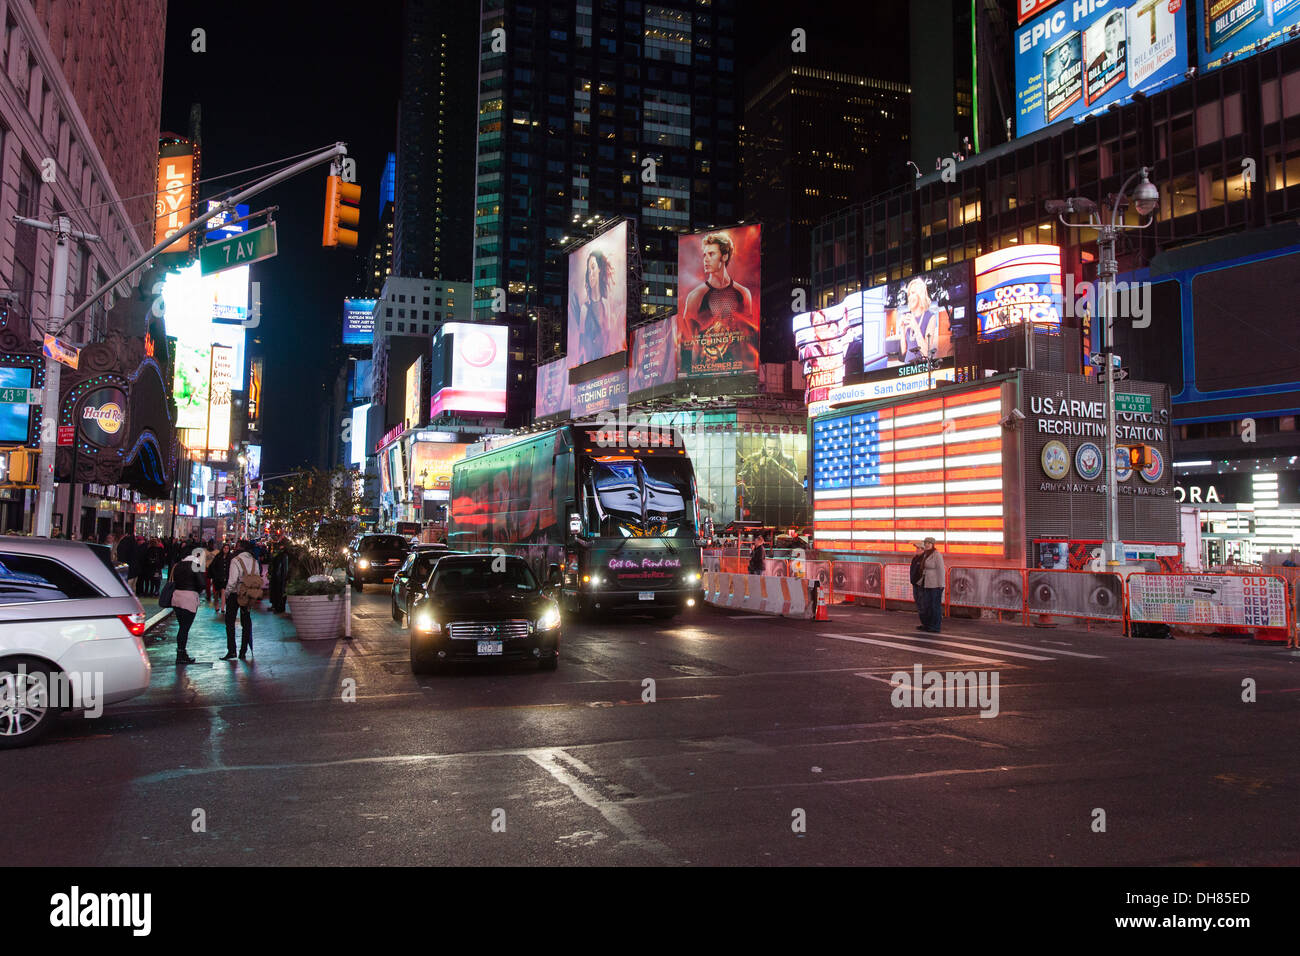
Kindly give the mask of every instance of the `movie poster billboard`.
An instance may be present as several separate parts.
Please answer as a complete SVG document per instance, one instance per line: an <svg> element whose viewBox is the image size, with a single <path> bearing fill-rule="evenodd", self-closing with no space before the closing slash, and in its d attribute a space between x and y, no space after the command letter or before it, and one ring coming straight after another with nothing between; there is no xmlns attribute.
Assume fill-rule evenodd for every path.
<svg viewBox="0 0 1300 956"><path fill-rule="evenodd" d="M1198 0L1197 6L1200 19L1199 36L1203 69L1216 69L1232 59L1254 55L1258 43L1270 44L1285 40L1290 29L1300 22L1300 0Z"/></svg>
<svg viewBox="0 0 1300 956"><path fill-rule="evenodd" d="M949 267L895 281L862 294L863 325L861 338L862 366L854 367L855 350L848 360L846 374L866 373L869 379L914 374L925 369L923 363L951 364L956 342L970 332L968 319L972 293L970 263L963 262Z"/></svg>
<svg viewBox="0 0 1300 956"><path fill-rule="evenodd" d="M745 432L737 436L736 515L738 520L759 521L764 525L784 529L808 524L807 496L804 487L807 471L807 437L805 433L791 434L758 434Z"/></svg>
<svg viewBox="0 0 1300 956"><path fill-rule="evenodd" d="M669 318L643 325L633 331L629 377L629 391L634 393L641 390L672 384L677 379L678 357L676 318Z"/></svg>
<svg viewBox="0 0 1300 956"><path fill-rule="evenodd" d="M411 443L411 466L412 486L421 488L427 492L442 492L429 497L445 499L451 488L452 467L455 463L464 459L469 446L464 443L422 441L417 439Z"/></svg>
<svg viewBox="0 0 1300 956"><path fill-rule="evenodd" d="M571 253L568 262L568 367L572 368L626 350L627 279L627 259L628 223L621 222Z"/></svg>
<svg viewBox="0 0 1300 956"><path fill-rule="evenodd" d="M761 225L752 224L679 237L678 252L678 311L679 376L686 378L708 377L728 373L757 372L759 348Z"/></svg>
<svg viewBox="0 0 1300 956"><path fill-rule="evenodd" d="M980 338L993 338L1005 335L1027 322L1055 330L1060 327L1063 292L1060 247L1046 244L1026 244L999 250L977 257L974 264L975 312Z"/></svg>
<svg viewBox="0 0 1300 956"><path fill-rule="evenodd" d="M536 379L535 418L542 418L567 412L571 406L571 388L569 384L567 359L561 358L548 363L538 366Z"/></svg>
<svg viewBox="0 0 1300 956"><path fill-rule="evenodd" d="M571 390L572 403L571 414L575 419L595 414L626 403L628 392L628 369L622 369L573 386Z"/></svg>
<svg viewBox="0 0 1300 956"><path fill-rule="evenodd" d="M1184 75L1190 63L1187 36L1187 5L1180 0L1134 0L1130 3L1061 2L1043 9L1016 29L1014 51L1017 95L1016 135L1024 135L1064 118L1081 116L1128 98L1133 93Z"/></svg>

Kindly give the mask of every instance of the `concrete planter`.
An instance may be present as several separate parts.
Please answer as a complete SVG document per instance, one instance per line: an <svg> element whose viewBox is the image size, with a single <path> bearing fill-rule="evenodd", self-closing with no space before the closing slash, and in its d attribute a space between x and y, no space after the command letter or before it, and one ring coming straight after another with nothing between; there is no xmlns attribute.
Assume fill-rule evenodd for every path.
<svg viewBox="0 0 1300 956"><path fill-rule="evenodd" d="M288 595L287 602L297 635L302 640L336 640L342 633L345 598L341 595Z"/></svg>

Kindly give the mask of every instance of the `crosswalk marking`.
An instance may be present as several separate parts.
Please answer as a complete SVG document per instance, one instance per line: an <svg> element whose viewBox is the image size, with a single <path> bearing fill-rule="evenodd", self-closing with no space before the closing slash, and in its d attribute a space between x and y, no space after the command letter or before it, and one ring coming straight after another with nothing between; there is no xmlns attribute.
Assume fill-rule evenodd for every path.
<svg viewBox="0 0 1300 956"><path fill-rule="evenodd" d="M929 654L979 663L995 664L1004 662L997 659L978 657L973 655L920 647L913 645L895 643L848 635L821 633L820 637L867 644L909 651L915 653Z"/></svg>
<svg viewBox="0 0 1300 956"><path fill-rule="evenodd" d="M1053 655L1060 655L1101 660L1106 659L1103 655L1089 654L1053 648L1045 648L1040 645L1031 645L980 637L978 638L966 638L980 641L987 644L993 644L1032 650L1041 650ZM1054 644L1059 642L1047 642Z"/></svg>
<svg viewBox="0 0 1300 956"><path fill-rule="evenodd" d="M981 651L998 653L1011 657L1040 661L1048 661L1054 658L1041 655L1027 654L1022 652L1000 651L977 644L972 644L915 636L905 635L903 639ZM884 637L900 637L900 635L887 634L876 632L868 632Z"/></svg>

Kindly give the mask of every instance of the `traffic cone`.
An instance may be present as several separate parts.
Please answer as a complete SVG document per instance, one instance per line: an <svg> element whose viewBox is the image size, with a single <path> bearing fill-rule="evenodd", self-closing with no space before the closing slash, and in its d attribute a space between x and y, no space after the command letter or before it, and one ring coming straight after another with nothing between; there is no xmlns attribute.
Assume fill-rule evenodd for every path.
<svg viewBox="0 0 1300 956"><path fill-rule="evenodd" d="M817 586L815 589L816 599L815 613L814 620L820 622L830 620L829 615L829 606L821 587Z"/></svg>

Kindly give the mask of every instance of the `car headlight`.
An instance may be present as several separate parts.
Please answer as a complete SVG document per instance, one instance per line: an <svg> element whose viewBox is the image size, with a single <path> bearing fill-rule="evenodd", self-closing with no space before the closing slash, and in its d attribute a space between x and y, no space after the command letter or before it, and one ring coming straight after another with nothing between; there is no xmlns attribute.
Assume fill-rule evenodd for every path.
<svg viewBox="0 0 1300 956"><path fill-rule="evenodd" d="M552 630L558 627L561 621L559 609L555 606L550 606L541 616L537 622L537 629L540 631L547 631Z"/></svg>
<svg viewBox="0 0 1300 956"><path fill-rule="evenodd" d="M425 611L416 614L413 620L413 628L420 633L437 634L441 632L441 624L435 620L431 612Z"/></svg>
<svg viewBox="0 0 1300 956"><path fill-rule="evenodd" d="M359 558L356 563L356 564L359 569L366 569L370 567L370 561L363 558Z"/></svg>

